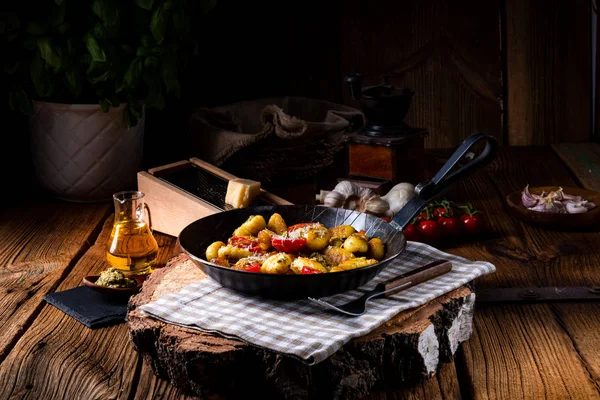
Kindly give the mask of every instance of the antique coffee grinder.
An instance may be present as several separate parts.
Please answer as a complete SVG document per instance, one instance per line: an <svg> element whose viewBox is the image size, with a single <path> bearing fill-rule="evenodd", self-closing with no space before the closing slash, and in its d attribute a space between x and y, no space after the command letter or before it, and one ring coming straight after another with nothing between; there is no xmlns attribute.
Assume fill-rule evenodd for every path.
<svg viewBox="0 0 600 400"><path fill-rule="evenodd" d="M424 137L428 134L425 129L414 128L405 123L404 119L409 111L414 91L407 88L397 88L386 83L378 85L362 87L363 77L360 73L345 77L345 81L350 87L352 98L360 101L361 110L366 118L366 124L358 131L346 136L348 151L348 157L347 166L349 178L356 180L386 181L392 184L403 182L409 182L415 184L424 178L423 173Z"/></svg>

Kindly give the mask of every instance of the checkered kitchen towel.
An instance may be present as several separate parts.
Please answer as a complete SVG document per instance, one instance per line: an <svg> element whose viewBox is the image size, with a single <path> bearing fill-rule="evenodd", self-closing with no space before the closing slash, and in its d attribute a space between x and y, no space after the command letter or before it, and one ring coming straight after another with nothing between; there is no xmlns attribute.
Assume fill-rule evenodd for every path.
<svg viewBox="0 0 600 400"><path fill-rule="evenodd" d="M141 306L140 310L145 314L168 323L218 334L298 358L312 365L323 361L352 339L366 334L389 320L399 312L422 305L469 282L478 277L495 271L495 266L488 262L472 261L442 252L423 243L409 242L406 250L384 268L373 280L356 290L321 298L336 305L340 305L359 297L366 291L374 289L376 284L439 259L446 259L452 262L453 268L451 272L399 292L389 297L376 298L369 302L366 313L357 317L351 317L340 313L327 311L312 300L286 301L259 299L221 286L210 278L190 284L179 292L166 295L154 302Z"/></svg>

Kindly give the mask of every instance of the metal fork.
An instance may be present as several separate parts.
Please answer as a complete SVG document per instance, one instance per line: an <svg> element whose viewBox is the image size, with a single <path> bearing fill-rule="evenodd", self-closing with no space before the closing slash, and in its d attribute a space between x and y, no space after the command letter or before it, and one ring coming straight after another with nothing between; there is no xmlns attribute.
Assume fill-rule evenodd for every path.
<svg viewBox="0 0 600 400"><path fill-rule="evenodd" d="M372 290L355 300L340 306L336 306L324 300L315 298L309 297L310 300L326 308L351 316L360 316L366 312L367 303L374 298L381 296L389 296L402 290L452 271L452 265L450 261L446 260L439 260L418 268L405 274L399 275L379 284ZM410 301L408 298L394 298L399 300Z"/></svg>

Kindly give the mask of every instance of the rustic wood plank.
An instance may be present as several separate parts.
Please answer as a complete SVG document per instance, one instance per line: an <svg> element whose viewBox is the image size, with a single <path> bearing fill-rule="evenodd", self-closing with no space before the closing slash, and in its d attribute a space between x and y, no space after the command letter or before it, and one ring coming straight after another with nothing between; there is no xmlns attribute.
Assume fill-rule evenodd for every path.
<svg viewBox="0 0 600 400"><path fill-rule="evenodd" d="M553 149L576 177L579 182L584 187L591 190L600 191L600 144L594 143L561 143L552 145Z"/></svg>
<svg viewBox="0 0 600 400"><path fill-rule="evenodd" d="M155 375L151 368L147 363L143 362L141 368L139 381L136 387L134 388L135 392L134 400L153 400L162 399L185 400L201 400L201 397L184 393L179 389L168 381L160 378ZM131 396L126 397L131 399Z"/></svg>
<svg viewBox="0 0 600 400"><path fill-rule="evenodd" d="M440 367L435 377L426 380L417 385L393 392L389 392L387 396L387 400L434 399L442 399L446 400L455 399L460 399L461 395L458 383L458 378L454 363L447 363Z"/></svg>
<svg viewBox="0 0 600 400"><path fill-rule="evenodd" d="M479 306L475 318L473 337L461 347L463 363L461 370L467 379L469 393L462 394L471 398L481 399L545 398L549 399L580 398L592 399L600 396L599 388L592 380L570 337L556 320L548 304L520 305ZM595 324L594 329L599 329L600 325Z"/></svg>
<svg viewBox="0 0 600 400"><path fill-rule="evenodd" d="M457 146L469 134L476 131L486 132L502 140L501 106L502 91L501 76L499 18L500 0L488 1L465 0L450 2L439 0L427 0L412 2L400 2L381 0L366 2L355 0L344 2L342 9L342 49L341 70L344 75L360 72L365 76L365 85L380 83L380 79L385 72L389 74L389 84L415 89L412 105L405 122L415 127L428 129L430 133L425 139L425 145L429 148ZM351 99L348 87L343 87L343 98L345 103L359 108L358 102Z"/></svg>
<svg viewBox="0 0 600 400"><path fill-rule="evenodd" d="M126 323L95 330L89 329L53 306L45 305L31 326L21 337L0 367L0 385L3 389L2 396L9 398L68 398L97 399L116 398L125 393L130 393L138 360L137 355L130 345ZM112 227L113 217L109 217L105 222L101 233L95 243L80 259L66 278L56 290L60 291L79 286L83 277L90 274L98 273L108 267L104 257L105 245ZM160 246L158 266L163 265L176 245L175 239L165 235L155 235Z"/></svg>
<svg viewBox="0 0 600 400"><path fill-rule="evenodd" d="M600 348L597 343L600 343L600 304L594 303L573 303L572 302L551 304L551 309L554 313L556 318L568 335L581 358L591 378L595 383L596 387L600 390Z"/></svg>
<svg viewBox="0 0 600 400"><path fill-rule="evenodd" d="M53 201L33 204L29 203L3 208L0 212L0 296L0 362L4 359L16 341L24 332L43 306L43 296L52 291L73 266L73 261L79 258L98 234L102 223L111 210L112 205L104 204L85 205Z"/></svg>
<svg viewBox="0 0 600 400"><path fill-rule="evenodd" d="M591 89L590 14L590 2L586 0L549 2L544 0L506 0L506 54L507 116L509 144L518 145L545 144L563 142L585 142L590 140L591 126Z"/></svg>

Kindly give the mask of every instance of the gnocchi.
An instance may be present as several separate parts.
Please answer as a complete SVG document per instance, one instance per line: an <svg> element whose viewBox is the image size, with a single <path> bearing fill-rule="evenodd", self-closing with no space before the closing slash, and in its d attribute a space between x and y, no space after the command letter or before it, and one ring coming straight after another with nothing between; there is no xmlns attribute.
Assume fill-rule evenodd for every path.
<svg viewBox="0 0 600 400"><path fill-rule="evenodd" d="M267 221L262 215L252 215L232 232L232 236L225 241L215 241L206 248L206 259L219 265L243 271L271 274L313 274L339 272L373 265L384 258L385 246L381 239L375 237L369 238L365 231L359 231L350 225L340 225L329 228L318 222L299 223L289 226L280 214L274 212Z"/></svg>

